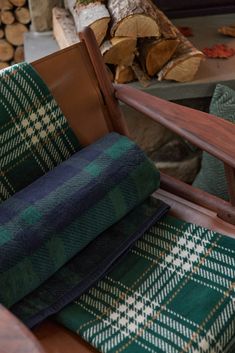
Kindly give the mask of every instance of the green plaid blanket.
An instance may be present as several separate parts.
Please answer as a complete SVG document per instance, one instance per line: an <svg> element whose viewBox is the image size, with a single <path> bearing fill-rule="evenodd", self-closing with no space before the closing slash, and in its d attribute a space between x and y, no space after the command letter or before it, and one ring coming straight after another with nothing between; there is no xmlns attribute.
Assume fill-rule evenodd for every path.
<svg viewBox="0 0 235 353"><path fill-rule="evenodd" d="M0 72L0 92L1 96L0 105L0 134L1 138L0 161L0 202L5 200L63 161L70 157L75 151L79 149L79 144L68 124L62 112L46 86L31 65L24 63L13 66Z"/></svg>
<svg viewBox="0 0 235 353"><path fill-rule="evenodd" d="M235 352L235 240L195 225L186 223L167 216L155 226L148 230L142 238L136 242L134 247L125 259L114 268L104 279L57 315L57 320L71 330L79 334L92 345L102 352L128 352L132 353L143 352L171 353L184 352L196 353Z"/></svg>

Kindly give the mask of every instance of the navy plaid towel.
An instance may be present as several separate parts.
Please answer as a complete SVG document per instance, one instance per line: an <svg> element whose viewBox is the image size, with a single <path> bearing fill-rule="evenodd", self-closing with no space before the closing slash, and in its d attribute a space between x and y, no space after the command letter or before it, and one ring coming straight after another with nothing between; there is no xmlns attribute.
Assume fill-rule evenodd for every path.
<svg viewBox="0 0 235 353"><path fill-rule="evenodd" d="M145 201L148 197L159 185L159 173L153 164L135 144L125 137L112 133L90 146L75 154L70 158L0 205L0 279L1 285L0 300L6 307L11 307L40 286L37 295L32 312L28 312L30 306L26 304L26 310L22 309L25 302L31 299L26 297L24 302L13 309L31 325L36 323L49 314L57 310L81 293L99 278L115 259L123 253L146 229L155 220L169 208L161 203L153 204ZM80 259L75 257L71 263L67 262L86 248L97 236L102 235L99 241L85 257L90 259L98 253L97 249L109 239L113 239L117 233L117 241L110 241L105 254L100 250L100 256L95 263L88 263L83 268L78 265ZM123 220L119 227L117 222L129 214L129 218ZM104 260L100 267L95 265ZM113 256L107 259L109 253ZM140 208L136 206L143 204ZM86 277L89 271L90 276ZM48 308L54 305L53 309Z"/></svg>

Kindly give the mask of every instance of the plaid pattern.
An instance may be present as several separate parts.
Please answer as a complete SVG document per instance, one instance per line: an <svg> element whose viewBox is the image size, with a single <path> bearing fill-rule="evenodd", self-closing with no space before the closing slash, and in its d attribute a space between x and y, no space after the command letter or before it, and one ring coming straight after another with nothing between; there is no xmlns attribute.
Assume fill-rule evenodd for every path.
<svg viewBox="0 0 235 353"><path fill-rule="evenodd" d="M227 182L224 170L224 166L223 162L208 153L204 151L202 158L201 169L198 174L193 184L196 187L204 190L211 194L215 195L225 200L229 200L229 198L227 186ZM228 87L224 86L220 84L217 84L211 101L210 108L210 113L222 118L230 122L235 123L235 91Z"/></svg>
<svg viewBox="0 0 235 353"><path fill-rule="evenodd" d="M83 149L55 168L4 202L0 206L0 280L1 286L0 301L8 308L40 285L87 245L91 241L143 201L159 186L159 174L154 165L137 146L134 142L125 137L112 133L93 144Z"/></svg>
<svg viewBox="0 0 235 353"><path fill-rule="evenodd" d="M80 335L87 341L102 352L143 352L174 353L181 352L200 353L235 352L235 240L195 225L186 223L170 217L165 217L157 226L153 226L135 245L126 258L113 269L104 279L57 315L58 321Z"/></svg>
<svg viewBox="0 0 235 353"><path fill-rule="evenodd" d="M63 114L46 86L32 67L26 63L15 65L0 72L0 92L1 96L0 107L0 134L1 138L0 161L0 202L5 200L44 174L69 157L80 148L78 141L70 128Z"/></svg>
<svg viewBox="0 0 235 353"><path fill-rule="evenodd" d="M11 311L23 321L27 326L32 327L44 320L48 316L56 313L87 290L105 274L113 263L123 255L136 240L140 238L149 227L154 224L168 211L169 207L159 200L150 197L144 202L135 208L119 221L105 231L90 243L58 271L38 288L12 307Z"/></svg>

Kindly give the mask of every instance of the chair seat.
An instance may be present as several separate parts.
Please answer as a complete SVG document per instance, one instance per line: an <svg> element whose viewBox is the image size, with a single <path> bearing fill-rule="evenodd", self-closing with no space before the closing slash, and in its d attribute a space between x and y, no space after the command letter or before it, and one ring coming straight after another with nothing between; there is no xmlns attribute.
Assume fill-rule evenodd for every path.
<svg viewBox="0 0 235 353"><path fill-rule="evenodd" d="M216 351L223 352L229 348L232 353L232 339L234 335L235 311L233 299L235 271L235 240L210 230L177 220L177 218L167 217L160 223L160 227L152 228L135 246L125 259L107 276L78 300L62 311L57 319L71 330L77 333L101 351L112 352L179 352L183 351L192 352L209 352ZM76 336L57 324L47 322L34 331L47 352L67 352L62 348L61 338L66 336L68 352L93 352L93 349ZM205 218L211 218L211 223L216 228L216 216L201 208L197 211L205 214ZM189 206L182 203L181 211L185 210L185 218L190 217ZM166 201L167 193L159 191L158 194ZM220 220L217 220L217 227L219 228ZM172 213L176 212L173 207Z"/></svg>

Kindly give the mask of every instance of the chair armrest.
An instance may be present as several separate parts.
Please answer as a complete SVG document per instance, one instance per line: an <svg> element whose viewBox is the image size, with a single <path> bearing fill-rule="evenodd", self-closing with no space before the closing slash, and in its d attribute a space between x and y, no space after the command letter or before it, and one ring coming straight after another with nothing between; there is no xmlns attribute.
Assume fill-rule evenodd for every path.
<svg viewBox="0 0 235 353"><path fill-rule="evenodd" d="M45 353L36 339L30 331L16 318L6 309L0 304L0 353L16 353L20 352L29 353Z"/></svg>
<svg viewBox="0 0 235 353"><path fill-rule="evenodd" d="M137 110L145 114L155 121L168 128L195 145L213 155L231 167L235 169L235 125L229 122L215 116L170 102L156 97L127 85L120 85L114 84L116 98Z"/></svg>

